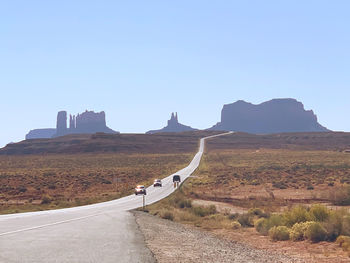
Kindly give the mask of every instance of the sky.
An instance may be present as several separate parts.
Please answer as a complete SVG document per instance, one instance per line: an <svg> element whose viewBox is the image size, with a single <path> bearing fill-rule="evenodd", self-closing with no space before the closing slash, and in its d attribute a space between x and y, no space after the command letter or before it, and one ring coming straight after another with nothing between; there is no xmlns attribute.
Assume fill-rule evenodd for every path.
<svg viewBox="0 0 350 263"><path fill-rule="evenodd" d="M201 129L208 128L218 122L223 105L241 100L256 104L275 98L294 98L302 102L307 110L313 109L321 124L335 131L350 131L350 15L350 1L295 0L275 1L222 1L189 0L165 1L93 1L83 0L37 1L0 0L0 147L8 143L23 140L30 129L55 127L57 112L63 110L75 114L88 110L105 111L108 127L124 133L140 133L164 127L172 112L178 112L180 123Z"/></svg>

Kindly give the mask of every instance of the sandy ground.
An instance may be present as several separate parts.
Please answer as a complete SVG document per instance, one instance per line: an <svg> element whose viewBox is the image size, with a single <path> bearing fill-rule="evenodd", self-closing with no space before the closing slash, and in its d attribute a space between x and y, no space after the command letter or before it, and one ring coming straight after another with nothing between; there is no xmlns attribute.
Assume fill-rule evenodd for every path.
<svg viewBox="0 0 350 263"><path fill-rule="evenodd" d="M194 262L211 262L215 263L228 262L282 262L286 263L293 262L304 262L282 254L254 248L248 245L230 241L219 237L211 233L199 230L193 227L180 224L141 212L134 212L136 221L145 237L145 241L148 247L152 252L158 263L181 262L181 263Z"/></svg>
<svg viewBox="0 0 350 263"><path fill-rule="evenodd" d="M295 242L290 241L278 242L272 242L269 237L260 235L255 229L247 229L249 228L238 231L230 232L222 229L214 230L214 233L224 238L246 244L255 248L269 250L287 254L299 258L305 262L320 263L337 263L350 262L350 259L346 253L334 242L322 242L314 244L307 241ZM218 212L223 212L237 213L241 214L249 211L246 209L221 202L202 200L193 200L193 204L205 206L215 205ZM343 207L329 205L327 206L333 209L349 209L349 206Z"/></svg>

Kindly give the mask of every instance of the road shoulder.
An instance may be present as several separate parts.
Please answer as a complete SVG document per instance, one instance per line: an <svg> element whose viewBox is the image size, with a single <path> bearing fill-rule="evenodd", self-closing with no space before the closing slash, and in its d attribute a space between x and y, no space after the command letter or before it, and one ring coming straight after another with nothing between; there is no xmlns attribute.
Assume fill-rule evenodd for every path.
<svg viewBox="0 0 350 263"><path fill-rule="evenodd" d="M222 239L210 233L196 229L195 227L184 225L167 220L142 212L134 211L135 218L138 225L144 236L146 244L152 252L158 263L167 262L235 262L301 262L297 260L281 254L273 253L269 251L261 250L253 248L247 245Z"/></svg>

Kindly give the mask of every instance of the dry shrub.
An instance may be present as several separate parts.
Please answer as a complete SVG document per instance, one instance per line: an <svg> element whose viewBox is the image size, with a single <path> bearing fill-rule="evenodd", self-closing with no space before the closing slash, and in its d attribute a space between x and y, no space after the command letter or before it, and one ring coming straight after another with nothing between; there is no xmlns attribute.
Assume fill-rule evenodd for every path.
<svg viewBox="0 0 350 263"><path fill-rule="evenodd" d="M50 195L46 194L42 196L42 199L41 204L50 204L52 201L52 197Z"/></svg>
<svg viewBox="0 0 350 263"><path fill-rule="evenodd" d="M312 205L309 212L309 216L312 221L315 221L322 222L327 220L329 216L329 211L326 206L319 204L315 204L317 205Z"/></svg>
<svg viewBox="0 0 350 263"><path fill-rule="evenodd" d="M338 246L342 246L344 242L345 243L349 243L350 246L350 236L346 236L342 235L340 236L336 239L336 243L340 245Z"/></svg>
<svg viewBox="0 0 350 263"><path fill-rule="evenodd" d="M331 212L327 219L322 225L325 229L327 233L327 240L332 241L336 240L337 237L342 234L343 230L343 225L345 226L343 223L343 215L342 217L341 213L335 212Z"/></svg>
<svg viewBox="0 0 350 263"><path fill-rule="evenodd" d="M309 240L315 243L326 240L327 234L326 229L318 222L312 222L308 227L305 233L305 237Z"/></svg>
<svg viewBox="0 0 350 263"><path fill-rule="evenodd" d="M311 221L307 222L298 223L294 224L290 231L290 239L293 241L300 241L305 239L306 237L305 235L306 231L311 224L313 224L313 222Z"/></svg>
<svg viewBox="0 0 350 263"><path fill-rule="evenodd" d="M223 228L227 229L236 230L241 228L242 227L240 223L239 222L235 220L233 221L226 218L226 219L222 221Z"/></svg>
<svg viewBox="0 0 350 263"><path fill-rule="evenodd" d="M342 235L340 236L336 239L336 243L340 245L339 246L345 251L348 252L349 257L350 255L350 236L346 236Z"/></svg>
<svg viewBox="0 0 350 263"><path fill-rule="evenodd" d="M192 206L192 201L189 199L187 199L183 196L175 196L174 198L169 201L174 205L172 206L175 206L179 208L191 208Z"/></svg>
<svg viewBox="0 0 350 263"><path fill-rule="evenodd" d="M350 215L348 214L344 215L343 214L342 221L342 235L350 236Z"/></svg>
<svg viewBox="0 0 350 263"><path fill-rule="evenodd" d="M253 227L254 225L253 221L254 217L252 214L246 213L244 214L242 214L238 216L237 221L242 225L240 226L247 227Z"/></svg>
<svg viewBox="0 0 350 263"><path fill-rule="evenodd" d="M231 228L237 230L235 229L240 229L241 228L241 224L237 221L233 221L232 223L231 221Z"/></svg>
<svg viewBox="0 0 350 263"><path fill-rule="evenodd" d="M269 230L273 227L282 226L284 222L283 217L280 215L276 214L272 214L269 218L261 218L257 220L256 220L254 225L256 230L260 233L264 235L268 235Z"/></svg>
<svg viewBox="0 0 350 263"><path fill-rule="evenodd" d="M204 218L203 219L201 222L201 226L206 229L215 229L228 228L227 225L228 221L229 222L224 215L220 214L212 214Z"/></svg>
<svg viewBox="0 0 350 263"><path fill-rule="evenodd" d="M172 212L168 211L161 211L160 215L161 217L161 218L173 221L174 220L174 216Z"/></svg>
<svg viewBox="0 0 350 263"><path fill-rule="evenodd" d="M180 210L182 211L177 211L177 213L176 214L178 219L183 222L194 222L198 220L198 217L192 213L186 210Z"/></svg>
<svg viewBox="0 0 350 263"><path fill-rule="evenodd" d="M249 208L248 214L250 214L256 216L260 218L262 217L267 218L268 216L269 215L262 210L263 209L257 208L251 208L250 210Z"/></svg>
<svg viewBox="0 0 350 263"><path fill-rule="evenodd" d="M266 225L267 219L263 218L261 218L257 219L254 223L254 226L256 230L257 231L262 234L267 235L265 234L269 231L267 230L266 232Z"/></svg>
<svg viewBox="0 0 350 263"><path fill-rule="evenodd" d="M193 206L191 209L193 213L197 216L203 217L209 215L215 214L217 211L216 212L216 207L213 205L209 205L211 206Z"/></svg>
<svg viewBox="0 0 350 263"><path fill-rule="evenodd" d="M331 200L334 205L342 205L340 206L350 205L350 187L348 186L341 186L336 189L332 189L329 193L329 199Z"/></svg>
<svg viewBox="0 0 350 263"><path fill-rule="evenodd" d="M273 226L268 232L269 237L274 241L280 241L289 240L289 233L290 231L288 227L284 226Z"/></svg>
<svg viewBox="0 0 350 263"><path fill-rule="evenodd" d="M309 221L311 221L310 215L306 207L299 205L294 207L289 211L288 211L284 214L285 224L290 227L297 223Z"/></svg>
<svg viewBox="0 0 350 263"><path fill-rule="evenodd" d="M232 220L236 220L239 216L241 214L237 213L233 213L235 214L230 214L228 215L228 219Z"/></svg>

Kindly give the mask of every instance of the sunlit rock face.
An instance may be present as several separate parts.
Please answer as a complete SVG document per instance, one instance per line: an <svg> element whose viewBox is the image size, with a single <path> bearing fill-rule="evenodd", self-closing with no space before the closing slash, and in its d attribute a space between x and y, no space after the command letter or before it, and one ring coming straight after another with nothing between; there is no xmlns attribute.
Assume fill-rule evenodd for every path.
<svg viewBox="0 0 350 263"><path fill-rule="evenodd" d="M237 131L259 134L279 133L288 132L324 132L329 130L318 123L317 117L312 110L305 110L303 104L294 99L274 99L269 101L256 105L240 100L234 103L224 105L221 114L221 121L212 127L210 130Z"/></svg>

